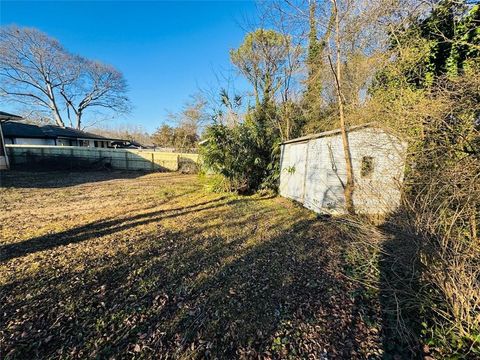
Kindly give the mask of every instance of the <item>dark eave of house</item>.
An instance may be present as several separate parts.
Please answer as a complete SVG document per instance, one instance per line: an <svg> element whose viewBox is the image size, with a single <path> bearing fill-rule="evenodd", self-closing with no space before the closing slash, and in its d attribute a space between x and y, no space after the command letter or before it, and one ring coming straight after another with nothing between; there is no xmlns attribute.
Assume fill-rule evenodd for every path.
<svg viewBox="0 0 480 360"><path fill-rule="evenodd" d="M51 136L48 136L43 132L39 126L23 123L15 121L6 121L2 123L3 134L5 138L17 138L15 137L24 138L55 138Z"/></svg>
<svg viewBox="0 0 480 360"><path fill-rule="evenodd" d="M19 120L24 119L20 116L16 115L1 111L0 112L0 121L13 120Z"/></svg>
<svg viewBox="0 0 480 360"><path fill-rule="evenodd" d="M119 140L117 139L109 138L99 135L67 127L65 128L53 125L46 125L40 127L44 134L51 137L58 138L67 138L76 139L80 138L84 139L103 140Z"/></svg>
<svg viewBox="0 0 480 360"><path fill-rule="evenodd" d="M64 128L53 125L49 125L41 126L14 121L5 121L2 125L5 138L35 138L56 139L60 138L73 139L84 139L106 141L125 141L125 140L113 138L109 138L99 135L75 129L71 128Z"/></svg>

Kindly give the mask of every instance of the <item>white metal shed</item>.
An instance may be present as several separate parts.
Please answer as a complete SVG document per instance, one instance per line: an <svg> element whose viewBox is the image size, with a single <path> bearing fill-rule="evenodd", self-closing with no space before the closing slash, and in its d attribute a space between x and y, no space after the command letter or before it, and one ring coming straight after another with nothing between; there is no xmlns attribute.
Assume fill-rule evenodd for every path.
<svg viewBox="0 0 480 360"><path fill-rule="evenodd" d="M346 166L340 129L285 141L282 145L280 181L279 191L282 196L301 202L306 207L319 213L345 213L343 185L346 181ZM365 214L383 214L393 211L400 203L400 186L403 180L407 144L395 135L373 124L367 124L353 127L348 130L355 184L354 203L357 212Z"/></svg>

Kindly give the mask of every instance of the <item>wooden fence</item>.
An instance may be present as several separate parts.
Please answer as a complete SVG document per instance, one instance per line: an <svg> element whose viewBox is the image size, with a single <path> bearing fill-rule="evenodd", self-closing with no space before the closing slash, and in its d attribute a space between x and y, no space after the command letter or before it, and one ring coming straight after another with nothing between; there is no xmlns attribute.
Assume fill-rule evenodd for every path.
<svg viewBox="0 0 480 360"><path fill-rule="evenodd" d="M197 166L199 159L198 154L190 154L159 152L144 150L129 149L95 148L71 146L24 145L5 145L12 168L18 168L27 169L31 168L44 169L50 169L54 168L63 169L103 169L126 170L161 171L177 171L183 168L193 168Z"/></svg>

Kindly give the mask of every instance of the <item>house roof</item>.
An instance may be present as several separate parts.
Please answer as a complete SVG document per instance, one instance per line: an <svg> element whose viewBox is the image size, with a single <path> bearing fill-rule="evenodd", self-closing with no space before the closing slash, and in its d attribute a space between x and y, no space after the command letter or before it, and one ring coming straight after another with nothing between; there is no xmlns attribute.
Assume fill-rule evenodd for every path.
<svg viewBox="0 0 480 360"><path fill-rule="evenodd" d="M11 114L6 112L0 111L0 121L5 120L20 120L23 118L20 116Z"/></svg>
<svg viewBox="0 0 480 360"><path fill-rule="evenodd" d="M46 125L41 127L42 131L47 135L50 135L55 137L66 138L82 138L95 139L99 139L118 140L111 138L107 138L103 136L87 132L71 128L63 128L58 126L52 125Z"/></svg>
<svg viewBox="0 0 480 360"><path fill-rule="evenodd" d="M99 135L75 129L71 128L63 128L58 126L52 125L39 126L37 125L23 123L15 121L7 121L2 124L2 126L4 137L9 138L17 137L30 138L46 138L53 139L60 138L104 140L120 140L122 139L109 138Z"/></svg>
<svg viewBox="0 0 480 360"><path fill-rule="evenodd" d="M306 141L319 138L331 136L340 134L341 133L341 129L335 129L333 130L327 131L319 133L307 135L302 137L297 138L285 141L281 144L286 144ZM347 129L348 132L350 132L358 130L369 127L375 127L375 123L366 123L360 125L352 126Z"/></svg>
<svg viewBox="0 0 480 360"><path fill-rule="evenodd" d="M7 121L2 124L2 129L5 137L14 137L37 138L47 138L45 137L52 138L45 135L41 129L41 128L37 126L24 123L17 122L11 121Z"/></svg>

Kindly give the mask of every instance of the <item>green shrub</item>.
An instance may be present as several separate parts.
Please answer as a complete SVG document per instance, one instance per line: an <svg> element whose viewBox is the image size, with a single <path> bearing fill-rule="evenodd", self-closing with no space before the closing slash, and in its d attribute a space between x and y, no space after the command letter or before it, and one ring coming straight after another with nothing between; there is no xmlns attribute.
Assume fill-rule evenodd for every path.
<svg viewBox="0 0 480 360"><path fill-rule="evenodd" d="M231 127L221 124L215 124L207 128L205 132L206 143L202 146L201 151L204 167L209 171L223 176L228 184L227 189L241 193L249 193L264 188L276 188L278 179L279 139L277 133L267 126L265 111L255 111L244 123Z"/></svg>

